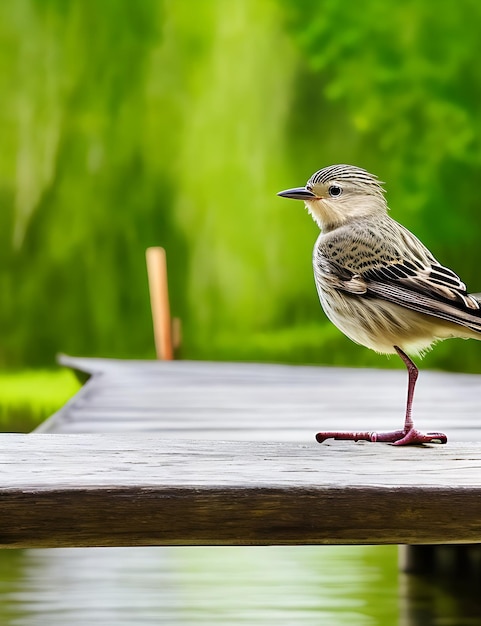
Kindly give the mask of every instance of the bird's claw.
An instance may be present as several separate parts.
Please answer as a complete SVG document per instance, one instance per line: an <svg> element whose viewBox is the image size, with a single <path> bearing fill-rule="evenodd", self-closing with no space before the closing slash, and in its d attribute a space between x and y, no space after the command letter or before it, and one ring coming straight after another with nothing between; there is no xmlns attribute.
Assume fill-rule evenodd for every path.
<svg viewBox="0 0 481 626"><path fill-rule="evenodd" d="M447 436L443 433L434 432L430 433L423 433L413 428L405 433L401 439L392 442L393 445L420 445L428 443L445 444L447 443Z"/></svg>
<svg viewBox="0 0 481 626"><path fill-rule="evenodd" d="M320 432L316 434L316 439L318 443L322 443L328 439L342 440L363 441L368 441L373 442L377 441L377 433L373 432L344 432L332 431L330 432Z"/></svg>

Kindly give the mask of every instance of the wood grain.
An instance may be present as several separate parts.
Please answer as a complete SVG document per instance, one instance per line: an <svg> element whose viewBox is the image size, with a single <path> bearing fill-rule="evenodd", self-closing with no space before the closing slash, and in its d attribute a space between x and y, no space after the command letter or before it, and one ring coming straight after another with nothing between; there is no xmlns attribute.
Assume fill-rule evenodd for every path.
<svg viewBox="0 0 481 626"><path fill-rule="evenodd" d="M333 429L378 431L398 429L403 424L407 378L405 370L373 370L239 363L215 363L180 361L131 361L62 357L61 363L94 375L78 395L40 429L44 432L71 433L161 432L165 437L176 439L222 439L252 441L270 441L311 442L316 431ZM426 431L445 431L450 441L479 441L481 437L481 376L435 372L421 372L416 392L414 414L416 425Z"/></svg>
<svg viewBox="0 0 481 626"><path fill-rule="evenodd" d="M399 449L385 445L381 456L371 444L337 442L324 446L310 444L167 440L159 436L61 435L8 435L1 435L3 453L0 462L0 546L11 547L179 545L230 545L392 543L448 543L481 542L481 444L454 444L443 447Z"/></svg>
<svg viewBox="0 0 481 626"><path fill-rule="evenodd" d="M448 431L448 445L398 448L389 445L332 441L319 446L313 439L319 429L389 430L402 424L406 385L406 372L232 363L129 361L61 357L64 364L92 375L78 394L32 436L5 435L0 471L0 546L88 546L379 543L424 544L481 542L481 435L478 406L481 393L481 376L422 372L415 402L415 420L420 429Z"/></svg>

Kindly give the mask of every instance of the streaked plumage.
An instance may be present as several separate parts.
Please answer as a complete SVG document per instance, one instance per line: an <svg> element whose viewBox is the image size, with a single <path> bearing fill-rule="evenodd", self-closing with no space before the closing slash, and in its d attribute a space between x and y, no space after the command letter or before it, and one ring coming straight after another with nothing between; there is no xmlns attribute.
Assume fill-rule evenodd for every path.
<svg viewBox="0 0 481 626"><path fill-rule="evenodd" d="M279 192L281 196L304 200L308 210L321 229L313 254L314 274L320 301L328 318L345 334L355 342L382 353L398 353L406 364L410 373L409 393L412 399L417 370L405 353L416 354L422 353L437 341L454 337L481 339L481 297L467 293L466 286L454 272L440 264L426 247L408 230L389 216L383 188L377 178L363 169L348 165L334 165L320 170L311 176L305 187ZM408 398L405 427L398 438L382 439L399 443L419 443L434 440L445 440L445 436L439 433L424 435L414 430L410 416L411 406ZM371 433L362 433L341 437L342 433L324 433L341 438L381 440Z"/></svg>

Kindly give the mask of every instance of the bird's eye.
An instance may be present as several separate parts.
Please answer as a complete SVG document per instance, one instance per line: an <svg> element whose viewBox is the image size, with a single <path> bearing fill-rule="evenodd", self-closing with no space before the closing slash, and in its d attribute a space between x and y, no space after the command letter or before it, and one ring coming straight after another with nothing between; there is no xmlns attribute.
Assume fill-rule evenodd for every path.
<svg viewBox="0 0 481 626"><path fill-rule="evenodd" d="M330 196L334 198L340 196L342 193L342 188L339 186L337 185L333 185L329 187L328 191Z"/></svg>

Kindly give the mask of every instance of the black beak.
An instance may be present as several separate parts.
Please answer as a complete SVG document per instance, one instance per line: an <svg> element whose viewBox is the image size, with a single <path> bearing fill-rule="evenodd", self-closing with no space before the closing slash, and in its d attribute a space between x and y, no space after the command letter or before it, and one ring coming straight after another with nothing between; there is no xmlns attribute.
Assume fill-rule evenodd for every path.
<svg viewBox="0 0 481 626"><path fill-rule="evenodd" d="M294 199L305 200L316 198L315 194L308 190L304 187L300 187L298 188L294 188L282 191L277 193L277 195L282 197Z"/></svg>

